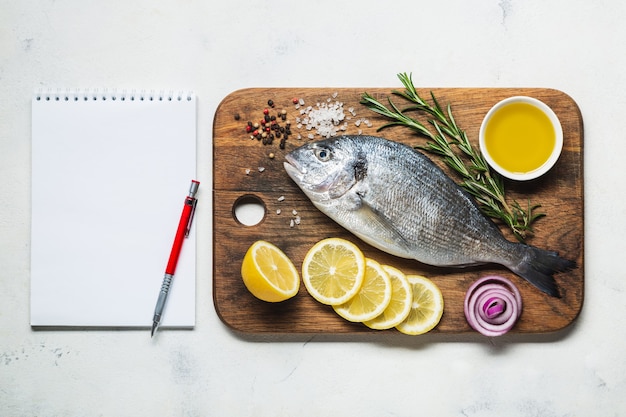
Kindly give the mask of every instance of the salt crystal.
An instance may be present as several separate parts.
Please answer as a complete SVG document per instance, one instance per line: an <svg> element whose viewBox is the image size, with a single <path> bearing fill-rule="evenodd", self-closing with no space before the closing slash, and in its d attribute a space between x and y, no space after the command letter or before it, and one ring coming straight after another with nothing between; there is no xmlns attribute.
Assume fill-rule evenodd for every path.
<svg viewBox="0 0 626 417"><path fill-rule="evenodd" d="M277 209L276 212L277 215L280 215L281 213L281 209Z"/></svg>
<svg viewBox="0 0 626 417"><path fill-rule="evenodd" d="M265 167L258 167L258 171L260 172L264 172L265 171Z"/></svg>
<svg viewBox="0 0 626 417"><path fill-rule="evenodd" d="M313 106L307 106L306 109L300 109L301 116L306 116L301 119L297 125L298 129L304 127L308 130L314 130L316 134L326 138L336 136L339 130L343 131L347 130L347 123L345 127L340 123L346 120L346 116L343 111L343 103L338 101L333 101L337 96L336 92L331 98L327 98L325 102L318 102L315 109ZM315 135L308 134L308 139L314 139Z"/></svg>
<svg viewBox="0 0 626 417"><path fill-rule="evenodd" d="M295 217L298 213L295 209L292 211L292 213Z"/></svg>
<svg viewBox="0 0 626 417"><path fill-rule="evenodd" d="M297 225L299 225L301 222L301 218L300 216L296 216L294 219L294 223Z"/></svg>
<svg viewBox="0 0 626 417"><path fill-rule="evenodd" d="M290 222L290 226L292 229L295 225L295 223L294 219L291 219Z"/></svg>
<svg viewBox="0 0 626 417"><path fill-rule="evenodd" d="M304 99L300 98L299 100L299 104L302 105L306 104L305 103Z"/></svg>
<svg viewBox="0 0 626 417"><path fill-rule="evenodd" d="M251 169L246 169L245 171L246 175L249 175L251 171Z"/></svg>
<svg viewBox="0 0 626 417"><path fill-rule="evenodd" d="M355 126L359 127L361 123L361 120L359 119L357 120L356 120L354 124L355 124Z"/></svg>
<svg viewBox="0 0 626 417"><path fill-rule="evenodd" d="M312 134L308 134L308 139L314 139L314 134L310 133Z"/></svg>
<svg viewBox="0 0 626 417"><path fill-rule="evenodd" d="M337 91L336 93L335 91L332 95L332 98L335 99L338 95Z"/></svg>
<svg viewBox="0 0 626 417"><path fill-rule="evenodd" d="M284 196L280 196L278 199L279 202L281 202L285 200L285 197Z"/></svg>

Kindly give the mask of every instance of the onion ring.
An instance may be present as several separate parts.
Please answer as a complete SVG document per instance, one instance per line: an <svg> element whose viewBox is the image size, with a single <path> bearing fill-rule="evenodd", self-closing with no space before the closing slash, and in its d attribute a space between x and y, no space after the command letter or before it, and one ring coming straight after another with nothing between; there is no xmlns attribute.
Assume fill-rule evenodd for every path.
<svg viewBox="0 0 626 417"><path fill-rule="evenodd" d="M506 278L492 275L483 277L471 285L466 294L464 306L464 312L468 323L473 329L486 336L499 336L507 332L515 325L522 311L522 301L520 293L513 283Z"/></svg>

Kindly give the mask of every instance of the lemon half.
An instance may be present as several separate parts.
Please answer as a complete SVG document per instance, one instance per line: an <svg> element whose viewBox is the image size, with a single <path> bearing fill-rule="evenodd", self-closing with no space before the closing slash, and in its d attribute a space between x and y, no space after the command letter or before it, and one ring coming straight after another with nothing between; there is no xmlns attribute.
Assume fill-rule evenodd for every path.
<svg viewBox="0 0 626 417"><path fill-rule="evenodd" d="M286 300L296 295L299 289L300 283L299 273L290 259L276 246L266 241L260 240L253 243L245 254L241 269L241 274L244 283L248 290L256 297L264 301L271 302L278 302Z"/></svg>

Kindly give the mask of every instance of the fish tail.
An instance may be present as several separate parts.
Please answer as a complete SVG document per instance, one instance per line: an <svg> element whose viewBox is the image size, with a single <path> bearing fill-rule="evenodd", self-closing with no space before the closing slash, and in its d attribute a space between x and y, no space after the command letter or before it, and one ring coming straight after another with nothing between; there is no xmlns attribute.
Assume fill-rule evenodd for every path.
<svg viewBox="0 0 626 417"><path fill-rule="evenodd" d="M551 296L560 298L560 294L553 275L558 272L563 272L568 271L576 267L576 262L560 257L557 252L549 251L526 245L521 244L524 248L522 259L523 260L510 269L543 292Z"/></svg>

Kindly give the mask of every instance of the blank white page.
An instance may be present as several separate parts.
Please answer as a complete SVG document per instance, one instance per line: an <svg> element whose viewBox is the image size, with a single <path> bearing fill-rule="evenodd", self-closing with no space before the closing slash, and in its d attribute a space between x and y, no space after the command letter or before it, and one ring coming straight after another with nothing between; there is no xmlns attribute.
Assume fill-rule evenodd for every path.
<svg viewBox="0 0 626 417"><path fill-rule="evenodd" d="M196 97L192 94L79 93L38 93L32 99L32 204L31 261L31 326L47 326L149 327L185 198L196 173ZM162 322L163 327L194 327L195 320L195 232L193 227L189 237L184 243Z"/></svg>

